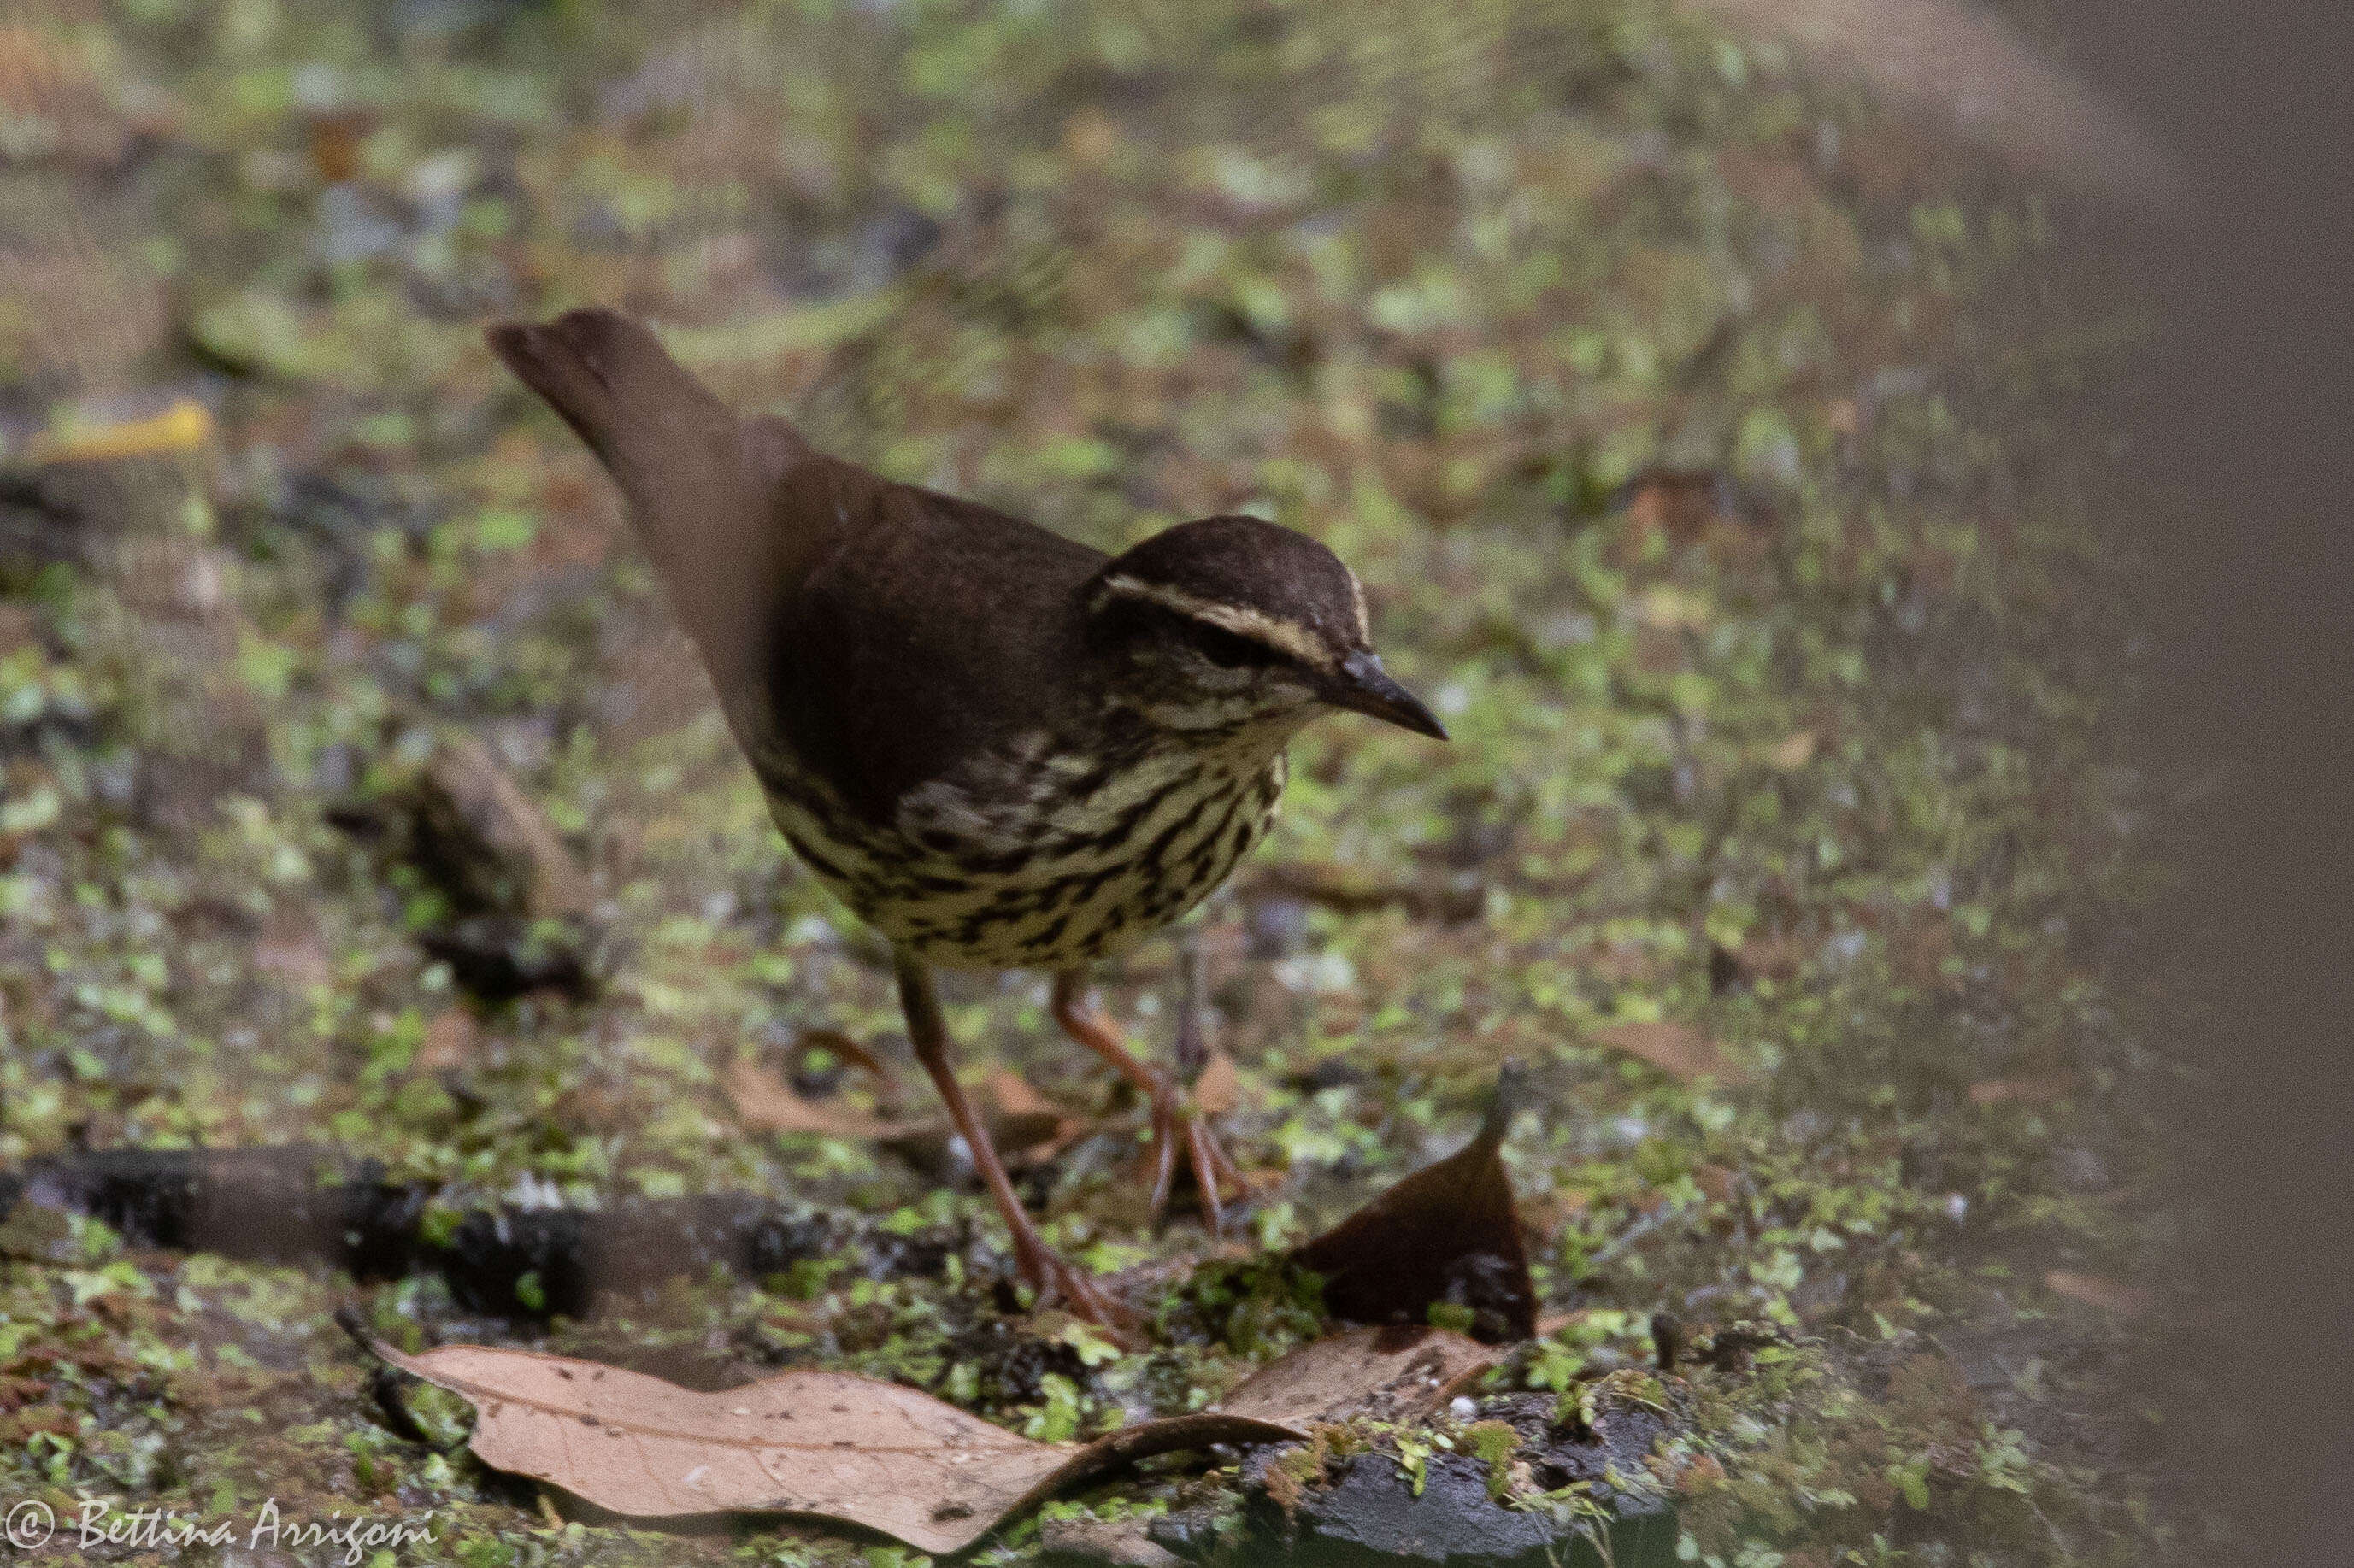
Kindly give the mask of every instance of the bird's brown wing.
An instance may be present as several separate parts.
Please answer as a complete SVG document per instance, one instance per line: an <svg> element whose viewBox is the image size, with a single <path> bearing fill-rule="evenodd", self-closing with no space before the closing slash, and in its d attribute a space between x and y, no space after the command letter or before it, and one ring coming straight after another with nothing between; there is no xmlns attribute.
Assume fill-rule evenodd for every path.
<svg viewBox="0 0 2354 1568"><path fill-rule="evenodd" d="M820 459L832 503L842 505L852 524L801 585L777 627L769 686L785 733L801 759L822 772L853 809L875 821L888 821L900 797L921 784L949 775L960 761L1045 732L1068 741L1098 718L1076 611L1079 592L1106 559L1101 554L985 506L888 482L832 459Z"/></svg>
<svg viewBox="0 0 2354 1568"><path fill-rule="evenodd" d="M650 329L610 310L577 310L546 323L502 323L487 334L492 349L567 422L615 478L638 533L705 658L740 741L764 771L782 763L777 747L827 779L852 807L879 822L906 791L950 770L961 758L1062 721L1079 679L1072 602L1102 555L986 506L903 485L815 451L781 419L741 419L666 352Z"/></svg>

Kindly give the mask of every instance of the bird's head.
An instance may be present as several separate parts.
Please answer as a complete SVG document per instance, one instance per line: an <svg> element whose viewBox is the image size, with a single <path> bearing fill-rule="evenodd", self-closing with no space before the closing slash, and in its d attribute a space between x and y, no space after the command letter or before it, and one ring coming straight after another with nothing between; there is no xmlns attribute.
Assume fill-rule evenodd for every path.
<svg viewBox="0 0 2354 1568"><path fill-rule="evenodd" d="M1352 571L1324 546L1293 531L1250 516L1218 516L1172 526L1108 562L1084 590L1083 607L1089 646L1110 665L1112 694L1165 729L1203 732L1302 724L1325 710L1353 710L1442 740L1446 731L1426 705L1386 673L1371 646L1363 592Z"/></svg>

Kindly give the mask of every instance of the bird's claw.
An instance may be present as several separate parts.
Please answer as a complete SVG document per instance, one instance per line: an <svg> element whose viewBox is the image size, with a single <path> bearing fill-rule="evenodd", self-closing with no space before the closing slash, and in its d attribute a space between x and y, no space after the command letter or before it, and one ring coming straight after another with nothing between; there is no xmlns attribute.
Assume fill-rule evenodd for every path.
<svg viewBox="0 0 2354 1568"><path fill-rule="evenodd" d="M1035 1293L1034 1306L1041 1310L1056 1305L1074 1316L1104 1330L1127 1349L1139 1346L1140 1320L1134 1310L1097 1285L1092 1274L1042 1245L1034 1252L1025 1252L1019 1260L1022 1273Z"/></svg>
<svg viewBox="0 0 2354 1568"><path fill-rule="evenodd" d="M1154 1167L1150 1212L1157 1224L1164 1216L1172 1192L1177 1156L1182 1144L1196 1183L1204 1224L1214 1238L1223 1233L1225 1208L1223 1189L1231 1186L1239 1193L1247 1192L1249 1184L1224 1150L1200 1114L1182 1104L1178 1092L1163 1079L1158 1083L1150 1095Z"/></svg>

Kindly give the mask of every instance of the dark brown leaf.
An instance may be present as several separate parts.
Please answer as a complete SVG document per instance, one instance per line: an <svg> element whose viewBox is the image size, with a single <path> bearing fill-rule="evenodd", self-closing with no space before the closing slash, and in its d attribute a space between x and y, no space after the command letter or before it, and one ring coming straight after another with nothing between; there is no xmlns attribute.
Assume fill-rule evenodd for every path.
<svg viewBox="0 0 2354 1568"><path fill-rule="evenodd" d="M1405 1178L1294 1254L1295 1262L1324 1277L1326 1307L1343 1320L1377 1324L1424 1323L1433 1304L1448 1303L1472 1308L1476 1332L1489 1339L1525 1339L1533 1335L1536 1302L1510 1183L1499 1156L1517 1099L1518 1066L1509 1064L1500 1076L1489 1115L1476 1137L1463 1150Z"/></svg>

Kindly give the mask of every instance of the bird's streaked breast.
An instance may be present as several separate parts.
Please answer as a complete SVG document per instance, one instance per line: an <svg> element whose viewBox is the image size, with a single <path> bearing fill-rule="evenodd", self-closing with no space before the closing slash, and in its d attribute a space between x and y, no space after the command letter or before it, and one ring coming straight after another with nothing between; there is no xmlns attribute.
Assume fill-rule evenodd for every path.
<svg viewBox="0 0 2354 1568"><path fill-rule="evenodd" d="M938 966L967 968L1066 968L1115 954L1183 915L1220 884L1272 824L1285 776L1280 736L1243 736L1206 747L1146 733L1122 747L1085 752L1060 748L1041 733L980 758L902 797L887 827L855 818L822 783L774 749L758 762L777 822L794 849L829 887L894 943Z"/></svg>

